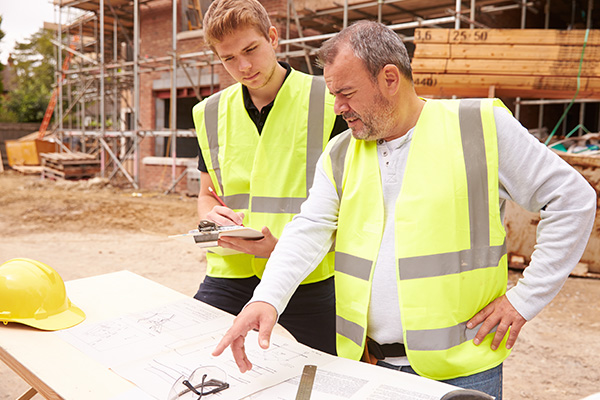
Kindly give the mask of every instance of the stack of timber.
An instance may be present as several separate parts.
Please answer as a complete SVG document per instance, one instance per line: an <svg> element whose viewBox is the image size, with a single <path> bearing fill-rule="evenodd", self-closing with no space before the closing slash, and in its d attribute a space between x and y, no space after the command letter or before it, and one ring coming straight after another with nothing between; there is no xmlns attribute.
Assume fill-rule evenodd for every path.
<svg viewBox="0 0 600 400"><path fill-rule="evenodd" d="M412 62L413 76L417 93L422 96L449 97L453 95L464 97L572 98L577 93L577 98L600 98L600 30L590 30L586 41L586 30L498 29L415 29L415 52ZM584 41L586 43L583 60ZM579 92L577 92L579 76Z"/></svg>
<svg viewBox="0 0 600 400"><path fill-rule="evenodd" d="M80 152L74 152L70 153L44 153L40 154L42 161L42 178L59 179L80 179L93 177L100 172L100 162L95 156Z"/></svg>

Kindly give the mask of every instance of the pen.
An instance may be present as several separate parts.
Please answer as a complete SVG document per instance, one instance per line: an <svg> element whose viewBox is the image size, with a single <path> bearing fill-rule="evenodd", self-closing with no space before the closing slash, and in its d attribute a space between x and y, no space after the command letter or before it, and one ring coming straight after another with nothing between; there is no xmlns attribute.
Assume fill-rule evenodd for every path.
<svg viewBox="0 0 600 400"><path fill-rule="evenodd" d="M213 189L213 188L209 186L208 189L209 191L212 195L222 206L227 207L225 203L222 200L216 193Z"/></svg>
<svg viewBox="0 0 600 400"><path fill-rule="evenodd" d="M213 189L213 188L209 186L208 189L209 191L212 195L222 206L227 207L225 203L223 201L216 193ZM239 225L242 226L244 226L243 223Z"/></svg>

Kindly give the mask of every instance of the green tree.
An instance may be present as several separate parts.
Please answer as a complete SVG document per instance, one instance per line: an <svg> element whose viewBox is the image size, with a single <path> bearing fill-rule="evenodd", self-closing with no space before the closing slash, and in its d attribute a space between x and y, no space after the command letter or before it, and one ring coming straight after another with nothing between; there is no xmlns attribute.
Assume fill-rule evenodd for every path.
<svg viewBox="0 0 600 400"><path fill-rule="evenodd" d="M51 31L41 29L23 42L17 42L13 53L14 67L16 74L16 90L11 92L4 104L8 111L15 114L19 122L41 122L51 95L55 66L53 44L49 41L54 36Z"/></svg>

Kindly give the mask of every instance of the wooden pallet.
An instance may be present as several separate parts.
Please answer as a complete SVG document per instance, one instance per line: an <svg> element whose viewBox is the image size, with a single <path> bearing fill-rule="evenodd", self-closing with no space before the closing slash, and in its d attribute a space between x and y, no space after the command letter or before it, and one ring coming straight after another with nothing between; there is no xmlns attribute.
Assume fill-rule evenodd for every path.
<svg viewBox="0 0 600 400"><path fill-rule="evenodd" d="M43 168L40 166L31 166L19 165L15 165L10 167L12 168L12 169L17 171L24 175L40 175L42 172Z"/></svg>
<svg viewBox="0 0 600 400"><path fill-rule="evenodd" d="M76 179L91 178L100 172L100 161L93 156L85 153L77 152L72 153L44 153L40 154L43 168L42 175L43 178L58 179Z"/></svg>
<svg viewBox="0 0 600 400"><path fill-rule="evenodd" d="M582 63L581 59L586 30L562 31L558 30L518 29L458 29L416 29L415 34L415 53L412 61L413 75L416 90L419 95L431 96L488 97L499 96L533 98L570 98L574 96L579 85L578 98L600 98L600 30L589 30Z"/></svg>

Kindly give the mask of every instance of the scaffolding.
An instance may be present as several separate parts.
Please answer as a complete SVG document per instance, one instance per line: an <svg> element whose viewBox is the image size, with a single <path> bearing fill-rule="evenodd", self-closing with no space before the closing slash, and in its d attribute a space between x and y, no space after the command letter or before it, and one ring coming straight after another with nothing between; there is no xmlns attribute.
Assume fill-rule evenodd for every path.
<svg viewBox="0 0 600 400"><path fill-rule="evenodd" d="M194 129L177 129L177 91L185 90L198 100L220 88L215 78L219 62L210 50L189 51L189 46L179 46L181 40L195 37L200 44L202 15L210 1L204 0L54 0L56 25L56 65L61 66L67 53L71 60L66 69L57 69L55 76L58 97L53 126L48 129L60 142L84 152L100 154L101 175L110 179L119 179L137 190L140 186L141 156L140 143L147 137L164 138L169 145L171 170L170 184L166 192L172 191L185 175L186 171L178 173L176 168L178 155L177 138L195 138ZM313 74L314 57L320 44L354 21L361 19L377 20L395 31L406 42L410 52L416 28L483 28L504 26L490 26L500 14L520 18L520 27L525 29L528 16L542 17L546 28L550 27L551 1L537 2L525 0L337 0L280 0L284 12L268 10L273 21L285 33L280 42L278 57L298 65ZM169 74L169 105L168 128L156 127L154 122L141 118L141 107L154 107L150 99L140 99L140 82L146 73L163 72ZM169 10L171 32L164 31L160 34L171 39L169 53L140 55L140 27L156 9ZM524 100L517 98L515 104L518 118L521 106L536 105L540 108L540 125L543 118L543 108L550 100L536 99ZM588 1L587 28L591 27L592 0L571 0L573 4ZM577 23L575 6L566 15L560 4L556 14L570 16L573 24ZM594 100L580 101L583 121L584 105ZM562 104L568 104L572 99L565 99Z"/></svg>

